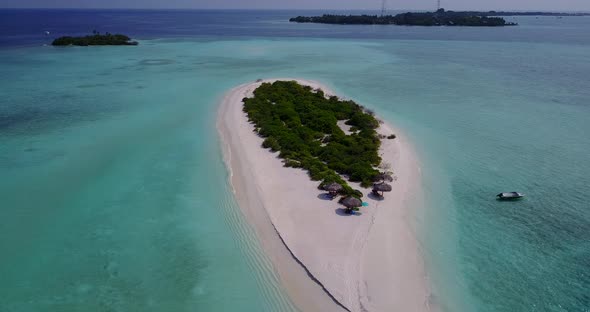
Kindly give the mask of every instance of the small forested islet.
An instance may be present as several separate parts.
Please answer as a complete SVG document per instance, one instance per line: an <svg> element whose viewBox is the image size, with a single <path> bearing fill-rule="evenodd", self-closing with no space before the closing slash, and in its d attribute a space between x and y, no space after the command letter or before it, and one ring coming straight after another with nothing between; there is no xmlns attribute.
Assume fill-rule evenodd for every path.
<svg viewBox="0 0 590 312"><path fill-rule="evenodd" d="M138 45L138 41L132 41L130 37L120 34L111 34L107 32L106 34L101 34L95 30L92 35L78 37L66 36L55 39L52 43L53 46L107 46L111 45L120 46L130 46Z"/></svg>
<svg viewBox="0 0 590 312"><path fill-rule="evenodd" d="M382 162L378 152L381 142L376 130L380 123L371 113L353 101L340 99L335 96L327 97L322 90L300 85L294 81L277 81L273 83L263 83L254 91L254 95L243 99L243 110L247 113L249 121L254 124L254 131L264 138L262 146L278 153L285 166L306 169L312 180L322 181L319 187L335 181L343 186L342 195L350 195L362 198L362 193L348 185L342 176L347 177L350 182L359 182L364 187L369 187L379 174L376 168ZM347 135L336 123L344 120L351 128L351 134Z"/></svg>

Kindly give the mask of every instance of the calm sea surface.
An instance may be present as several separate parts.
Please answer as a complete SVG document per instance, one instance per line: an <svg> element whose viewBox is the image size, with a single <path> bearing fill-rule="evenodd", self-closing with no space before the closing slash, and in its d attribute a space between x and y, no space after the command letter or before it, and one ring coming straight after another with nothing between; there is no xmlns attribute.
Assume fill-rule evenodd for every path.
<svg viewBox="0 0 590 312"><path fill-rule="evenodd" d="M502 28L441 28L291 24L286 21L290 16L324 13L309 11L164 11L0 10L0 311L294 311L293 307L235 202L229 186L215 127L216 105L226 90L238 84L266 77L297 77L319 80L343 95L375 110L382 117L402 128L415 144L422 166L425 203L416 204L415 224L434 287L433 301L445 311L590 311L590 154L590 17L513 17L521 26ZM46 47L56 35L83 35L93 30L124 33L140 40L139 47ZM528 194L526 200L508 203L494 200L495 193L514 190Z"/></svg>

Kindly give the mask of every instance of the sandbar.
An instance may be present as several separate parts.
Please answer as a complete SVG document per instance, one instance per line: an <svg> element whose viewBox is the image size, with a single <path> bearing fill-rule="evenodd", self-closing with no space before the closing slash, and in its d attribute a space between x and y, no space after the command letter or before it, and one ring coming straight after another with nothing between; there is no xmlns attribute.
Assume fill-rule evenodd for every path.
<svg viewBox="0 0 590 312"><path fill-rule="evenodd" d="M243 110L242 98L253 96L253 92L261 83L279 80L294 80L301 84L321 89L328 95L337 95L318 82L298 79L282 78L264 80L240 85L225 94L219 106L217 125L221 140L224 159L229 171L229 180L239 206L248 222L253 226L265 252L270 258L284 288L298 309L305 311L432 311L429 301L430 288L419 243L411 225L413 216L409 199L419 191L421 172L415 152L400 131L383 122L377 130L380 134L388 135L395 133L398 137L392 140L384 138L379 152L384 162L390 164L395 175L393 190L381 200L367 196L369 190L350 183L353 187L363 190L368 207L362 207L359 215L346 215L336 200L328 200L318 188L319 182L311 180L304 170L284 167L279 155L261 147L263 139L257 135Z"/></svg>

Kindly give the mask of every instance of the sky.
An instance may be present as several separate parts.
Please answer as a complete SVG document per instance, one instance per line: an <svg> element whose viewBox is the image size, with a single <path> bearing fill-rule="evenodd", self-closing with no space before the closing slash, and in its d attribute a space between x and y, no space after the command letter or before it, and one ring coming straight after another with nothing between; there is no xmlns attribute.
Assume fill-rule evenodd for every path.
<svg viewBox="0 0 590 312"><path fill-rule="evenodd" d="M348 9L380 9L382 0L0 0L0 8L140 8L147 9L170 8L221 9ZM579 11L590 11L590 0L441 0L443 8L455 10L526 10ZM431 10L436 7L436 0L387 0L387 9L396 10L404 9Z"/></svg>

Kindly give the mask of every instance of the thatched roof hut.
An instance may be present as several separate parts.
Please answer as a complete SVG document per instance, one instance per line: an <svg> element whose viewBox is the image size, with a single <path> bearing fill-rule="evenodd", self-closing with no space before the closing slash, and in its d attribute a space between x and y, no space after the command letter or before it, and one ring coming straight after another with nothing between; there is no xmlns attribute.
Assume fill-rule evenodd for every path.
<svg viewBox="0 0 590 312"><path fill-rule="evenodd" d="M325 190L332 193L333 192L337 192L342 190L343 188L343 186L337 183L333 182L333 183L328 184L324 186L324 190Z"/></svg>
<svg viewBox="0 0 590 312"><path fill-rule="evenodd" d="M373 185L373 189L379 191L384 192L388 192L392 191L392 186L386 183L378 183Z"/></svg>
<svg viewBox="0 0 590 312"><path fill-rule="evenodd" d="M361 200L355 197L350 196L345 198L340 202L343 204L343 205L350 209L360 207L362 204Z"/></svg>
<svg viewBox="0 0 590 312"><path fill-rule="evenodd" d="M376 182L380 181L383 182L387 181L392 182L394 180L392 176L393 175L391 175L387 173L382 172L377 175L375 179Z"/></svg>
<svg viewBox="0 0 590 312"><path fill-rule="evenodd" d="M386 192L391 192L392 190L392 186L388 184L383 182L384 183L378 183L373 185L373 193L377 195L379 195L380 194L377 192L381 192L380 196L383 196L383 193Z"/></svg>

